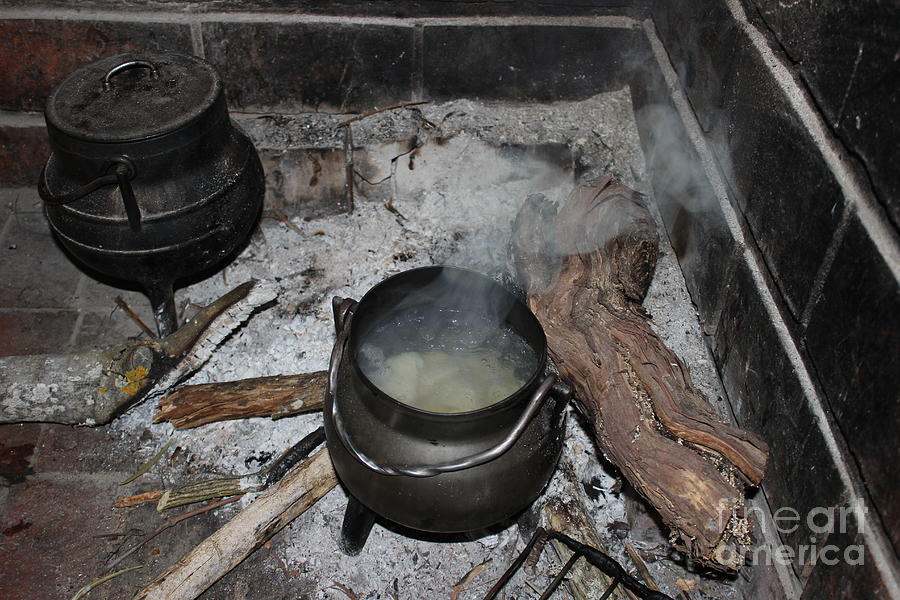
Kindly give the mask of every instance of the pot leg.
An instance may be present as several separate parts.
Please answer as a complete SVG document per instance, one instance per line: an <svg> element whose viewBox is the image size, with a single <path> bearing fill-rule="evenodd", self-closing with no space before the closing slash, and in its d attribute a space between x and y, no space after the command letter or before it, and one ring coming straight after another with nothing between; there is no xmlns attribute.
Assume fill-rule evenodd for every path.
<svg viewBox="0 0 900 600"><path fill-rule="evenodd" d="M373 526L375 519L375 514L352 496L349 496L342 525L339 547L347 556L355 556L361 553Z"/></svg>
<svg viewBox="0 0 900 600"><path fill-rule="evenodd" d="M159 337L162 338L174 332L178 329L178 325L175 306L173 288L172 283L159 283L147 286L147 295L151 303L157 327Z"/></svg>

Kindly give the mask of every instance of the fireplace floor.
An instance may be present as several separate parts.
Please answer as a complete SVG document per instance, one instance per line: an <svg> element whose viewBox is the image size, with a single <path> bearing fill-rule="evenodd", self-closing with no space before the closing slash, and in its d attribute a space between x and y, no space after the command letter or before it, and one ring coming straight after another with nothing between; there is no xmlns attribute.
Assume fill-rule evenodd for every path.
<svg viewBox="0 0 900 600"><path fill-rule="evenodd" d="M276 280L281 291L277 305L260 312L225 342L191 384L325 369L333 340L330 300L333 295L356 297L390 274L422 265L453 264L490 272L510 270L506 247L516 209L530 192L563 201L577 176L608 173L651 196L627 88L579 102L549 105L493 105L461 101L373 117L355 125L356 211L304 219L302 202L284 209L291 225L266 217L241 257L221 273L177 293L177 304L185 315L249 278ZM255 419L214 424L177 433L169 424L149 425L155 407L145 403L106 426L77 428L45 424L0 426L1 462L13 483L0 489L0 545L6 561L16 561L16 577L0 579L0 598L65 598L103 573L103 561L128 535L155 530L162 519L150 504L129 509L110 509L114 498L209 478L254 472L320 424L319 414L280 420ZM525 543L516 525L465 541L408 538L378 523L360 557L340 554L336 544L346 497L338 487L204 594L203 598L435 598L448 596L459 583L458 599L481 598ZM141 332L113 303L118 294L149 324L149 306L141 294L111 288L78 271L51 241L34 191L2 190L0 220L0 355L57 352L119 342ZM678 579L697 584L689 598L742 598L740 580L711 579L670 558L666 539L640 501L623 488L614 469L600 460L575 416L570 413L563 462L544 496L578 494L587 506L608 552L631 570L622 539L637 547L662 590L679 598ZM695 383L728 419L727 403L671 246L663 234L660 261L646 303L658 333L690 367ZM248 498L179 524L146 545L121 566L146 565L92 591L92 598L124 598L186 552L252 500ZM537 565L516 576L501 598L536 598L562 564L548 548ZM172 438L173 448L145 475L125 487L118 485ZM246 115L242 124L252 133L270 125ZM464 587L460 583L476 565L485 565ZM295 117L295 123L317 123L321 116Z"/></svg>

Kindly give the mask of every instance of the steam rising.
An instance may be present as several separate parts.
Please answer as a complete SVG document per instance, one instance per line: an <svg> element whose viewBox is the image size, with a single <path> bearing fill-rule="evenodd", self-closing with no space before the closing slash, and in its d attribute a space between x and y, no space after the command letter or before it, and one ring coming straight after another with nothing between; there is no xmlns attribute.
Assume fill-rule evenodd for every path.
<svg viewBox="0 0 900 600"><path fill-rule="evenodd" d="M455 413L481 409L511 396L529 380L538 366L538 354L507 320L516 298L492 281L455 269L442 269L438 276L422 287L413 291L372 325L364 335L358 355L359 365L363 372L377 387L390 396L413 407L432 412Z"/></svg>

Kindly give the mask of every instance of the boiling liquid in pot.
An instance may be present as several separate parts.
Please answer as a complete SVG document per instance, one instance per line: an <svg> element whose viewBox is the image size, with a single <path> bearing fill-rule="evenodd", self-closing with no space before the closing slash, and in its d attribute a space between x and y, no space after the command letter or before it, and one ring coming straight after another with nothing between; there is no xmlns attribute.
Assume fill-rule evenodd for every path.
<svg viewBox="0 0 900 600"><path fill-rule="evenodd" d="M524 339L499 318L472 312L438 311L424 306L398 311L379 322L368 332L360 347L357 357L361 370L371 382L386 394L412 407L436 413L458 413L481 409L496 403L513 394L529 380L537 367L538 357Z"/></svg>

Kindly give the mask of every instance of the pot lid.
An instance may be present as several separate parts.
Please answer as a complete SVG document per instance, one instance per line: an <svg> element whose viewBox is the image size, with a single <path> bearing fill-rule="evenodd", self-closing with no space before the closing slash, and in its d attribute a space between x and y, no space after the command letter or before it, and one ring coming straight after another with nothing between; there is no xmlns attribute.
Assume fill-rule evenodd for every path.
<svg viewBox="0 0 900 600"><path fill-rule="evenodd" d="M47 101L46 118L48 123L66 134L84 140L100 142L123 142L145 139L169 133L186 125L210 108L222 91L221 80L212 66L199 58L182 54L141 52L124 54L102 59L81 68L67 76L53 91Z"/></svg>

